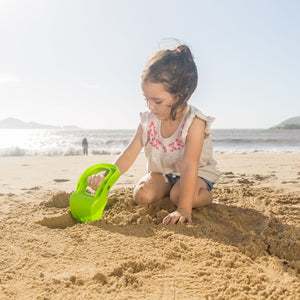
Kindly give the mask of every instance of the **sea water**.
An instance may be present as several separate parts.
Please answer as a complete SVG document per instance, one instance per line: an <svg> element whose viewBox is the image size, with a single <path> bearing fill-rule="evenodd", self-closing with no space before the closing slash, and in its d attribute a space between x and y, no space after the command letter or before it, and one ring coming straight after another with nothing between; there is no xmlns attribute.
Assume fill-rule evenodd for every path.
<svg viewBox="0 0 300 300"><path fill-rule="evenodd" d="M82 139L86 136L89 146L89 155L114 154L120 153L130 141L135 131L122 129L116 130L47 130L40 129L36 130L23 129L19 130L11 129L0 129L0 156L59 156L82 155ZM212 129L212 140L215 153L250 153L254 152L273 153L300 153L300 130L275 130L253 129Z"/></svg>
<svg viewBox="0 0 300 300"><path fill-rule="evenodd" d="M213 143L215 151L221 153L246 153L255 152L278 153L300 153L300 130L288 130L242 129L217 129L213 131Z"/></svg>

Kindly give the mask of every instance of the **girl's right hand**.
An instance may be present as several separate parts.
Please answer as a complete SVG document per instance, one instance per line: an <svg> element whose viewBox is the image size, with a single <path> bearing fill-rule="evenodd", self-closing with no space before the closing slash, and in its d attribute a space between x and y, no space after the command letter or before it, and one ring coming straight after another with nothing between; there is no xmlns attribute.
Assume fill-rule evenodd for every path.
<svg viewBox="0 0 300 300"><path fill-rule="evenodd" d="M169 224L182 223L186 222L190 224L192 223L192 221L191 212L187 212L181 209L177 209L177 210L173 212L166 216L163 220L163 224L167 225Z"/></svg>
<svg viewBox="0 0 300 300"><path fill-rule="evenodd" d="M90 176L87 178L87 182L91 187L92 189L96 191L104 179L105 177L101 174L97 174Z"/></svg>

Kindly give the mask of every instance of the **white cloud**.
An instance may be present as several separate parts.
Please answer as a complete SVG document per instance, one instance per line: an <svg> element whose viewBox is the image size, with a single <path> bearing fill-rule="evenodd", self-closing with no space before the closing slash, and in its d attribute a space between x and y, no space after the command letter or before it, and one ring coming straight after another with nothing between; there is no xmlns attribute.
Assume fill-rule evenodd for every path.
<svg viewBox="0 0 300 300"><path fill-rule="evenodd" d="M9 73L0 73L0 84L3 85L14 83L18 83L21 82L21 79L16 76L15 74Z"/></svg>

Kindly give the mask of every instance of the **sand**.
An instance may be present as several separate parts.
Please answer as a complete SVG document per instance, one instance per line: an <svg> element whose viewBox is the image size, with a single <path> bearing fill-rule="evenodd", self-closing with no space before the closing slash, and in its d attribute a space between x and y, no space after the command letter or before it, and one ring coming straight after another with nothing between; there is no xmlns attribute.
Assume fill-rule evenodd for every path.
<svg viewBox="0 0 300 300"><path fill-rule="evenodd" d="M145 172L145 160L142 154L129 171L121 177L113 187L102 220L83 224L76 222L69 213L69 195L75 188L79 177L86 168L96 163L113 161L113 156L67 157L0 157L0 225L2 233L0 239L0 299L300 299L300 231L299 227L300 211L300 154L257 154L215 155L222 175L214 190L214 203L206 207L193 210L193 225L161 225L162 218L175 208L167 197L154 205L142 207L135 204L131 195L134 185Z"/></svg>

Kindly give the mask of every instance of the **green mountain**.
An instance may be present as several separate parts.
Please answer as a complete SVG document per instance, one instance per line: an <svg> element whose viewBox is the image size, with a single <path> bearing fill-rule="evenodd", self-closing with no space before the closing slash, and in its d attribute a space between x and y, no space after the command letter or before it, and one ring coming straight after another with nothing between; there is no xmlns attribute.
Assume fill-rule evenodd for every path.
<svg viewBox="0 0 300 300"><path fill-rule="evenodd" d="M300 129L300 116L295 117L291 118L290 118L284 121L277 125L270 128L271 129Z"/></svg>

